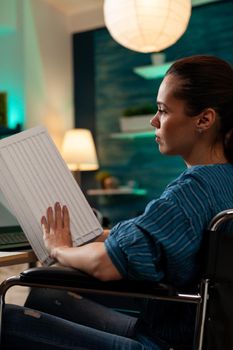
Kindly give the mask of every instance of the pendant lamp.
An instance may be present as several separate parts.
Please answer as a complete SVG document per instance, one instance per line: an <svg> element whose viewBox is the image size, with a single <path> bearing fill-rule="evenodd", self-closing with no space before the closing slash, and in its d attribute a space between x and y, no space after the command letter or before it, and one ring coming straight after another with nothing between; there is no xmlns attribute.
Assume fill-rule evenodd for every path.
<svg viewBox="0 0 233 350"><path fill-rule="evenodd" d="M186 29L191 15L191 0L104 0L104 16L105 24L113 39L125 47L132 50L145 53L158 52L172 45L182 36Z"/></svg>

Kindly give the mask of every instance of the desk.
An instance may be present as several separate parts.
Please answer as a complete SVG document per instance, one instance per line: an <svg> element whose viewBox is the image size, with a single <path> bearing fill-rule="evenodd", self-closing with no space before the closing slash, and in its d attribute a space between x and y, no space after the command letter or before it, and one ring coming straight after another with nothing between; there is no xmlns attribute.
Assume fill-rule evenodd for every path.
<svg viewBox="0 0 233 350"><path fill-rule="evenodd" d="M11 276L18 275L22 271L28 268L27 266L33 264L35 266L37 259L35 255L31 249L30 251L6 252L0 251L0 283L1 283ZM11 304L17 304L23 306L27 297L29 292L28 288L21 288L20 286L16 286L7 292L7 302Z"/></svg>
<svg viewBox="0 0 233 350"><path fill-rule="evenodd" d="M27 251L15 252L6 252L0 251L0 267L5 266L21 264L28 263L28 264L35 263L36 263L37 259L33 251L31 250Z"/></svg>

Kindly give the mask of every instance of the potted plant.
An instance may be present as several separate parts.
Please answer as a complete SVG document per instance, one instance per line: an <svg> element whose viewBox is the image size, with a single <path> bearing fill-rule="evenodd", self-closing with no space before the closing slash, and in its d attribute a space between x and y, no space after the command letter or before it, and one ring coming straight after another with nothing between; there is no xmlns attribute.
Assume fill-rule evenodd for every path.
<svg viewBox="0 0 233 350"><path fill-rule="evenodd" d="M129 132L148 131L152 129L152 128L150 124L150 120L153 116L155 112L155 110L154 106L150 105L143 105L141 106L128 108L123 111L123 115L120 118L120 127L122 132Z"/></svg>
<svg viewBox="0 0 233 350"><path fill-rule="evenodd" d="M97 172L96 176L95 177L98 182L99 182L102 189L115 189L119 187L119 183L118 179L114 176L112 175L107 171L102 170L102 171Z"/></svg>

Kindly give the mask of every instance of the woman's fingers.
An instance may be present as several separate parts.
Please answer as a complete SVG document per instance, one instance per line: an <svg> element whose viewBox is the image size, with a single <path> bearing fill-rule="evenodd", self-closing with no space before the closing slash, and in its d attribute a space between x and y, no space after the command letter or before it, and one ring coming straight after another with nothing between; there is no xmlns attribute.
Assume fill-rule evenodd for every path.
<svg viewBox="0 0 233 350"><path fill-rule="evenodd" d="M55 227L55 224L53 211L52 207L49 207L47 210L47 220L49 228L49 231L52 230L54 231Z"/></svg>
<svg viewBox="0 0 233 350"><path fill-rule="evenodd" d="M41 223L43 231L44 236L49 233L49 229L50 230L45 216L42 216L41 221Z"/></svg>
<svg viewBox="0 0 233 350"><path fill-rule="evenodd" d="M54 230L57 228L69 227L70 221L68 208L64 205L62 208L59 202L56 202L54 206L54 211L51 206L47 208L46 214L47 218L44 215L41 219L41 224L45 226L46 230L46 231L50 231L50 229Z"/></svg>
<svg viewBox="0 0 233 350"><path fill-rule="evenodd" d="M68 208L65 205L61 207L60 203L56 202L54 206L54 211L52 207L48 207L46 212L46 216L41 217L41 224L45 233L49 234L50 233L54 232L57 230L59 231L63 229L63 228L69 231L70 227L70 220Z"/></svg>
<svg viewBox="0 0 233 350"><path fill-rule="evenodd" d="M63 221L64 227L68 232L70 229L70 221L68 208L65 206L64 205L62 209L63 215Z"/></svg>
<svg viewBox="0 0 233 350"><path fill-rule="evenodd" d="M63 223L62 212L61 208L60 203L56 202L54 207L55 213L55 227L59 229L63 227Z"/></svg>
<svg viewBox="0 0 233 350"><path fill-rule="evenodd" d="M47 233L48 231L49 233L49 226L47 220L45 216L42 216L41 221L41 225L43 226Z"/></svg>
<svg viewBox="0 0 233 350"><path fill-rule="evenodd" d="M46 248L50 254L53 249L62 246L72 247L72 241L70 231L70 223L69 214L68 210L66 206L62 206L57 202L53 207L49 207L46 212L46 215L41 217L41 222L43 233L43 237Z"/></svg>

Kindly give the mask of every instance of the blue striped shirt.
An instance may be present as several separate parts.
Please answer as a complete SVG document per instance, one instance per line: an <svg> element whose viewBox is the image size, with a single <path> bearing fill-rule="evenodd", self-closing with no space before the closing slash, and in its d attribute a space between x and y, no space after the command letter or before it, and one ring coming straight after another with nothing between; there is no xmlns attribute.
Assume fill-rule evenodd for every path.
<svg viewBox="0 0 233 350"><path fill-rule="evenodd" d="M187 169L174 181L169 184L159 198L151 201L146 207L142 215L119 223L113 227L108 238L105 242L106 249L112 261L124 278L133 279L147 279L157 281L165 281L176 286L188 285L195 279L198 266L198 254L204 230L208 225L212 217L222 210L233 207L233 165L229 164L213 164L215 165L194 166Z"/></svg>

